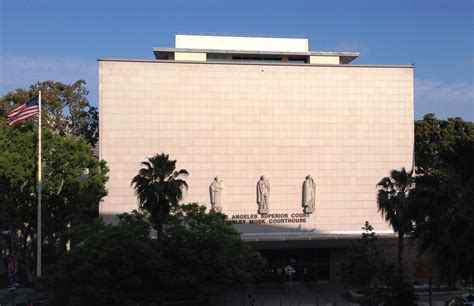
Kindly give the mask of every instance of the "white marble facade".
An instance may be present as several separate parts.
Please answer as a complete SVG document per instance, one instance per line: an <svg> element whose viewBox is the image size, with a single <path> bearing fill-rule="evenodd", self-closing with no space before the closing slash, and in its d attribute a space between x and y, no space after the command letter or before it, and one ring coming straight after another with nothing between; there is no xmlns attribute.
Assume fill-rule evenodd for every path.
<svg viewBox="0 0 474 306"><path fill-rule="evenodd" d="M379 231L390 230L377 211L376 194L376 183L393 169L404 167L411 169L413 160L413 66L315 65L221 63L199 62L99 60L100 103L100 158L106 160L110 169L107 195L99 210L106 217L137 208L137 201L130 184L132 177L137 174L141 161L157 153L165 152L178 161L177 168L189 170L189 189L184 203L197 201L210 207L209 184L217 176L225 183L221 196L222 211L228 215L257 214L256 182L263 174L271 184L270 214L302 214L302 183L307 175L311 175L317 185L315 209L305 222L285 223L255 229L251 225L238 227L242 232L259 230L270 231L300 230L326 233L359 231L366 219Z"/></svg>

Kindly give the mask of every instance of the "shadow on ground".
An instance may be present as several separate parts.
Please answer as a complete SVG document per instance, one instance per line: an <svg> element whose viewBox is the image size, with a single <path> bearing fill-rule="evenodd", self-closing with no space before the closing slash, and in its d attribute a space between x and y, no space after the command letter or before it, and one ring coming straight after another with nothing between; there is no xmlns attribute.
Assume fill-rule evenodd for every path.
<svg viewBox="0 0 474 306"><path fill-rule="evenodd" d="M341 284L337 284L306 282L293 282L290 290L290 282L284 283L264 283L255 285L246 289L227 290L218 296L211 299L210 304L214 306L251 306L251 299L255 299L255 306L304 306L327 305L350 305L350 303L344 296L344 286Z"/></svg>

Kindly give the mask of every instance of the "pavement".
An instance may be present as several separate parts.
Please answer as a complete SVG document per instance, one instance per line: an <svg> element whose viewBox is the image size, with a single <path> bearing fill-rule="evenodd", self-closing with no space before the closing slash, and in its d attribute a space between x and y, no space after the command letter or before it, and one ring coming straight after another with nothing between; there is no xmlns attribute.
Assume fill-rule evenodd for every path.
<svg viewBox="0 0 474 306"><path fill-rule="evenodd" d="M11 306L12 304L13 292L15 301L16 304L22 304L20 305L27 303L29 298L34 295L34 290L31 288L19 288L12 292L12 291L7 288L0 288L0 306Z"/></svg>
<svg viewBox="0 0 474 306"><path fill-rule="evenodd" d="M217 297L211 299L211 304L217 306L252 306L248 294L255 300L255 306L312 306L335 305L357 305L352 303L344 297L345 289L342 284L314 283L293 282L290 290L290 284L288 283L266 283L260 284L244 289L228 291Z"/></svg>
<svg viewBox="0 0 474 306"><path fill-rule="evenodd" d="M342 283L317 283L293 282L291 286L291 294L289 282L285 283L266 283L260 284L244 289L237 289L223 292L217 297L211 299L211 306L253 306L248 296L250 294L255 301L255 306L331 306L335 305L346 306L354 306L359 304L350 302L345 296L346 289ZM444 292L432 295L432 306L444 306L446 301L455 296L460 296L467 295L460 292ZM419 294L418 305L429 306L429 298L428 294Z"/></svg>
<svg viewBox="0 0 474 306"><path fill-rule="evenodd" d="M210 301L211 306L331 306L335 305L346 306L353 306L358 305L350 302L345 296L345 289L343 284L320 283L304 282L292 282L290 291L290 285L287 281L286 283L263 283L244 288L236 288L218 292ZM443 306L451 297L464 295L459 292L444 292L433 294L432 300L432 306ZM18 288L15 292L15 302L24 305L34 294L33 288ZM12 297L12 293L7 287L0 289L0 306L11 306ZM429 306L429 299L428 294L419 294L418 305ZM251 304L251 298L255 301L254 305ZM252 296L249 300L249 294Z"/></svg>

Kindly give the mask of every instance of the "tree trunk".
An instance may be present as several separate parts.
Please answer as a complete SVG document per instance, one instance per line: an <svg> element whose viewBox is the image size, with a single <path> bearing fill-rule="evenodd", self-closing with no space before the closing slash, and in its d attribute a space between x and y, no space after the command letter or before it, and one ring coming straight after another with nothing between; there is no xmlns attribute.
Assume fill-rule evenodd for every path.
<svg viewBox="0 0 474 306"><path fill-rule="evenodd" d="M398 276L400 281L403 281L403 265L402 261L403 247L403 240L404 236L403 232L399 232L398 235Z"/></svg>
<svg viewBox="0 0 474 306"><path fill-rule="evenodd" d="M453 270L449 271L448 269L447 274L447 282L448 288L450 291L454 291L456 287L455 285L456 281L456 275L454 271ZM452 270L452 267L451 268Z"/></svg>
<svg viewBox="0 0 474 306"><path fill-rule="evenodd" d="M155 229L157 233L157 240L160 246L162 245L163 237L163 224L164 223L160 222L156 224Z"/></svg>
<svg viewBox="0 0 474 306"><path fill-rule="evenodd" d="M432 268L430 264L429 285L429 306L432 306Z"/></svg>

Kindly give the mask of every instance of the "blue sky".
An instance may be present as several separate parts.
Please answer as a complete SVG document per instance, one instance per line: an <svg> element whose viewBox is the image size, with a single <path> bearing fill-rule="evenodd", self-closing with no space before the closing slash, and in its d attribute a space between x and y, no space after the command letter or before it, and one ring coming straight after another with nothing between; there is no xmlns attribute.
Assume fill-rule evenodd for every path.
<svg viewBox="0 0 474 306"><path fill-rule="evenodd" d="M175 32L198 32L297 35L307 35L311 51L358 51L362 54L355 64L415 64L415 116L420 119L425 113L433 112L442 118L458 116L474 121L474 88L473 84L474 64L474 0L449 0L412 1L398 0L357 0L308 1L298 0L278 1L252 0L230 1L208 1L188 0L184 1L130 0L0 0L0 95L19 87L26 87L38 80L51 79L64 82L72 82L78 79L86 79L90 91L89 100L96 105L98 101L98 77L97 58L118 58L153 59L152 47L173 47Z"/></svg>

